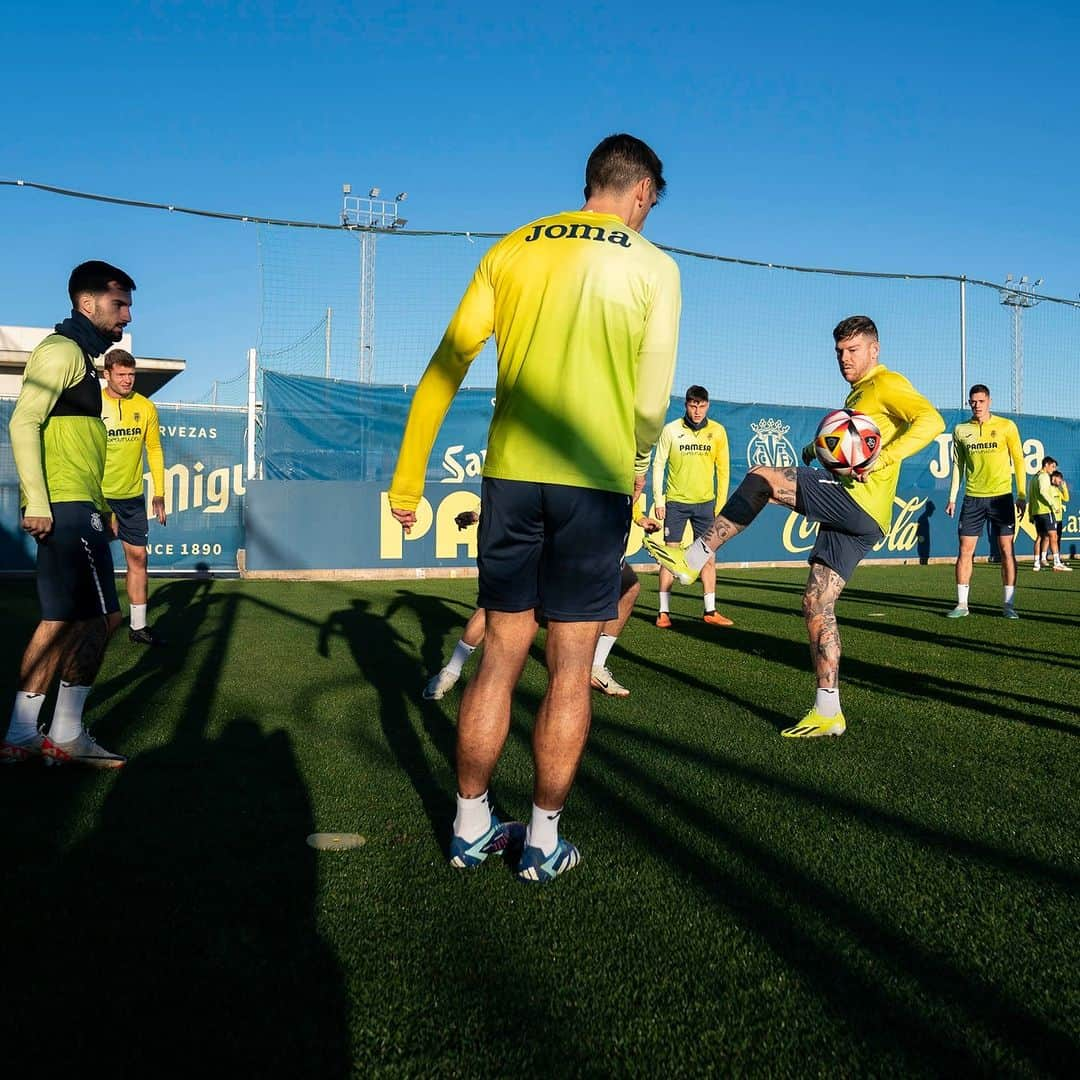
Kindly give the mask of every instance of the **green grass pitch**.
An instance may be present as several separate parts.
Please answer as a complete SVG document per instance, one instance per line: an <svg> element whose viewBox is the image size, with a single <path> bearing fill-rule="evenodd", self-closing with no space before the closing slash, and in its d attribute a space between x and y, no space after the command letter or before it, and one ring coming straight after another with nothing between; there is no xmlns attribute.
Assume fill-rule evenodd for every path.
<svg viewBox="0 0 1080 1080"><path fill-rule="evenodd" d="M418 691L455 642L475 597L473 581L318 583L165 581L154 586L150 618L173 646L152 652L116 637L90 702L89 719L100 742L131 757L114 775L18 765L0 774L4 929L0 1021L8 1076L95 1063L115 1076L187 1075L217 1067L227 1076L755 1076L1076 1075L1080 1029L1080 812L1080 574L1033 573L1021 564L1017 622L1002 619L997 569L976 567L970 619L946 621L954 596L951 567L861 568L841 601L842 691L849 732L841 739L783 740L777 733L810 706L813 684L799 604L805 570L720 571L719 606L737 625L723 630L700 623L700 589L676 589L673 630L654 628L656 576L645 575L638 607L609 661L630 699L595 698L592 736L562 827L585 855L580 868L546 888L523 886L494 858L474 873L448 869L443 854L453 810L453 739L458 690L439 703L421 703ZM514 701L511 733L493 787L499 811L520 818L531 805L530 720L544 687L541 634ZM13 687L19 655L35 619L32 584L5 584L5 686ZM348 852L315 852L304 841L312 831L359 831L367 844Z"/></svg>

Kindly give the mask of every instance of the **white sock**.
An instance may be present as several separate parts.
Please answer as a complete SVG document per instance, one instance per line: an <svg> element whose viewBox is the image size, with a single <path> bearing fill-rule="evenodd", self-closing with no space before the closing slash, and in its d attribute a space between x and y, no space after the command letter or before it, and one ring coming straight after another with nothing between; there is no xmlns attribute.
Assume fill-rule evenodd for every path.
<svg viewBox="0 0 1080 1080"><path fill-rule="evenodd" d="M527 830L525 842L526 846L538 847L545 856L552 854L558 845L558 821L563 809L553 810L544 809L533 803L530 824Z"/></svg>
<svg viewBox="0 0 1080 1080"><path fill-rule="evenodd" d="M132 603L130 606L130 629L135 630L145 629L147 623L146 614L147 608L147 604L136 604Z"/></svg>
<svg viewBox="0 0 1080 1080"><path fill-rule="evenodd" d="M659 609L660 613L670 613L670 609L671 591L659 591Z"/></svg>
<svg viewBox="0 0 1080 1080"><path fill-rule="evenodd" d="M491 826L491 810L487 790L482 794L474 798L465 798L458 794L456 798L457 810L453 826L454 834L469 842L479 839Z"/></svg>
<svg viewBox="0 0 1080 1080"><path fill-rule="evenodd" d="M459 640L449 661L445 668L456 675L460 675L462 668L464 664L476 649L476 646L472 646L461 640Z"/></svg>
<svg viewBox="0 0 1080 1080"><path fill-rule="evenodd" d="M815 709L821 715L828 718L835 716L841 712L839 689L828 689L819 687L816 692Z"/></svg>
<svg viewBox="0 0 1080 1080"><path fill-rule="evenodd" d="M1014 601L1015 586L1005 585L1007 586L1003 586L1004 597L1003 602L1005 606L1012 606Z"/></svg>
<svg viewBox="0 0 1080 1080"><path fill-rule="evenodd" d="M49 739L55 743L67 743L77 738L83 731L82 715L91 687L74 685L61 680L53 717L48 733Z"/></svg>
<svg viewBox="0 0 1080 1080"><path fill-rule="evenodd" d="M958 606L962 608L967 608L970 588L970 584L957 584L957 590Z"/></svg>
<svg viewBox="0 0 1080 1080"><path fill-rule="evenodd" d="M1059 553L1054 553L1053 558L1053 565L1058 566L1062 565Z"/></svg>
<svg viewBox="0 0 1080 1080"><path fill-rule="evenodd" d="M592 666L596 668L605 666L611 650L617 639L617 637L602 633L598 639L593 659Z"/></svg>
<svg viewBox="0 0 1080 1080"><path fill-rule="evenodd" d="M712 613L715 609L715 592L704 593L704 609L706 613Z"/></svg>
<svg viewBox="0 0 1080 1080"><path fill-rule="evenodd" d="M715 555L715 552L705 544L704 539L699 539L692 544L686 551L686 562L691 570L698 571Z"/></svg>
<svg viewBox="0 0 1080 1080"><path fill-rule="evenodd" d="M27 742L37 734L39 714L45 699L45 694L17 691L13 709L5 740L14 743Z"/></svg>

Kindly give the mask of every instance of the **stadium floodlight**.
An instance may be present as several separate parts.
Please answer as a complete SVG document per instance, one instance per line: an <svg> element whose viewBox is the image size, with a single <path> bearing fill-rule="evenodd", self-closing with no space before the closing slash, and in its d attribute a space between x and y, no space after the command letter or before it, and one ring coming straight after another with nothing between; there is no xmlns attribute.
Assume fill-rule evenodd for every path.
<svg viewBox="0 0 1080 1080"><path fill-rule="evenodd" d="M393 223L392 227L397 228L404 228L407 224L407 219L401 218L397 218Z"/></svg>
<svg viewBox="0 0 1080 1080"><path fill-rule="evenodd" d="M408 193L404 191L397 193L395 199L399 202L406 201L408 197Z"/></svg>
<svg viewBox="0 0 1080 1080"><path fill-rule="evenodd" d="M1034 282L1034 287L1038 287L1042 285L1044 279L1040 278Z"/></svg>
<svg viewBox="0 0 1080 1080"><path fill-rule="evenodd" d="M380 197L381 193L381 189L377 187L372 187L369 192L369 198L375 199Z"/></svg>
<svg viewBox="0 0 1080 1080"><path fill-rule="evenodd" d="M342 186L342 195L348 195L352 193L351 183L344 183Z"/></svg>
<svg viewBox="0 0 1080 1080"><path fill-rule="evenodd" d="M1013 275L1009 272L1006 276L1005 282L1006 284L1010 283L1013 279Z"/></svg>

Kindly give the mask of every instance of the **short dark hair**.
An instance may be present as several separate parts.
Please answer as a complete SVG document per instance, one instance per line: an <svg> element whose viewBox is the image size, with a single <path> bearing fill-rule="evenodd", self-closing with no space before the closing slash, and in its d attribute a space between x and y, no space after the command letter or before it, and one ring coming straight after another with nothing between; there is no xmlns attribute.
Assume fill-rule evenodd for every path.
<svg viewBox="0 0 1080 1080"><path fill-rule="evenodd" d="M137 289L134 280L122 270L105 262L95 260L82 263L73 269L69 279L68 291L72 304L76 303L78 296L84 293L99 295L107 292L112 283L132 293Z"/></svg>
<svg viewBox="0 0 1080 1080"><path fill-rule="evenodd" d="M700 385L695 384L690 386L686 391L685 400L688 404L691 401L709 402L709 395L707 389Z"/></svg>
<svg viewBox="0 0 1080 1080"><path fill-rule="evenodd" d="M661 160L647 144L633 136L625 133L611 135L601 141L591 153L586 166L584 195L587 201L597 191L624 191L645 177L651 177L655 186L657 198L661 197L667 184L663 177Z"/></svg>
<svg viewBox="0 0 1080 1080"><path fill-rule="evenodd" d="M116 348L110 350L105 354L103 363L105 370L110 370L115 366L136 368L136 363L135 359L131 353L123 349Z"/></svg>
<svg viewBox="0 0 1080 1080"><path fill-rule="evenodd" d="M1048 464L1052 464L1056 466L1058 464L1057 460L1052 457L1048 455L1043 458L1041 465L1044 469Z"/></svg>
<svg viewBox="0 0 1080 1080"><path fill-rule="evenodd" d="M864 315L857 315L846 318L836 325L833 331L834 342L839 342L860 334L864 334L876 341L878 340L878 330L872 319Z"/></svg>
<svg viewBox="0 0 1080 1080"><path fill-rule="evenodd" d="M1051 479L1059 478L1064 480L1064 476L1060 470L1055 470L1051 475Z"/></svg>
<svg viewBox="0 0 1080 1080"><path fill-rule="evenodd" d="M989 388L984 384L974 384L969 391L969 398L977 393L985 394L988 398L991 397Z"/></svg>

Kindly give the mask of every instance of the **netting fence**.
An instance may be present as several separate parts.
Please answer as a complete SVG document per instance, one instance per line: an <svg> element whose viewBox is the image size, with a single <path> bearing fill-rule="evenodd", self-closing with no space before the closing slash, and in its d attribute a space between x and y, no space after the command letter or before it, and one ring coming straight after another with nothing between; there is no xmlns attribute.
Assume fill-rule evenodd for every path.
<svg viewBox="0 0 1080 1080"><path fill-rule="evenodd" d="M940 407L963 407L970 383L988 383L998 412L1073 417L1080 415L1080 391L1073 376L1080 358L1080 303L1039 295L1028 282L1003 285L954 277L874 274L771 265L667 248L681 267L683 312L676 387L699 382L724 400L831 407L845 394L832 355L831 327L845 316L861 312L874 318L882 335L882 361L901 371ZM483 253L499 238L493 234L358 230L316 231L259 224L261 319L258 349L260 368L382 385L414 386ZM495 386L495 354L490 342L467 375L467 387ZM219 385L220 400L245 388L239 374L233 383Z"/></svg>

